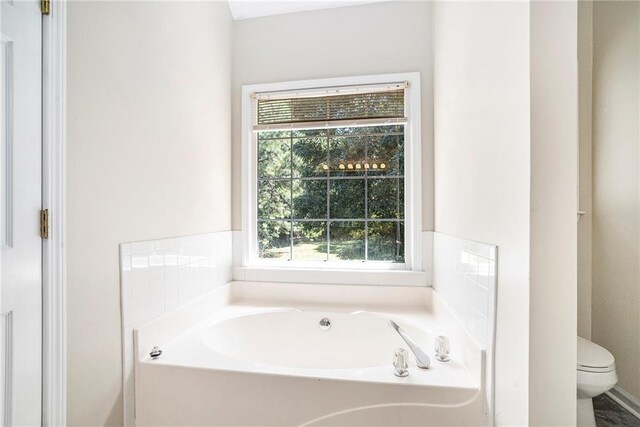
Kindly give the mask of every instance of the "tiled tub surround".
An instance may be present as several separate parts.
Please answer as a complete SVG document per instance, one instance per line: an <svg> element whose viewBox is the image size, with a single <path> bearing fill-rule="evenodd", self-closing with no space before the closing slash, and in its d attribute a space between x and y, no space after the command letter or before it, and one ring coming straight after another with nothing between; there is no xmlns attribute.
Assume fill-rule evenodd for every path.
<svg viewBox="0 0 640 427"><path fill-rule="evenodd" d="M123 368L124 415L125 425L132 426L134 421L133 340L133 330L148 322L158 318L214 289L231 281L232 269L232 240L231 231L139 242L125 243L120 245L121 284Z"/></svg>
<svg viewBox="0 0 640 427"><path fill-rule="evenodd" d="M225 292L236 300L285 298L296 298L305 305L323 298L324 289L334 289L328 285L339 277L343 290L350 289L349 300L353 304L366 301L369 294L387 293L387 300L379 304L403 305L412 298L406 291L412 287L417 291L433 284L439 303L437 307L446 307L447 316L454 318L485 356L481 363L486 385L482 394L487 425L491 425L492 415L493 349L497 248L492 245L474 242L434 232L422 232L423 272L414 272L402 287L396 278L387 283L388 279L375 280L362 271L356 279L343 280L345 276L332 273L327 275L329 282L321 286L308 284L321 277L306 270L270 273L267 269L243 270L240 266L241 252L240 232L229 231L196 236L123 244L121 248L123 323L123 366L125 425L132 426L134 421L134 397L132 331L155 319L177 319L176 312L189 312L183 319L172 324L160 335L165 336L170 330L174 337L184 332L189 327L223 308L228 302L217 293ZM247 286L235 286L245 281L233 282L234 290L230 292L230 285L220 287L231 280L250 277L254 282L264 282L251 287L251 296L246 294ZM208 299L209 307L199 311L194 307ZM343 301L339 305L349 304ZM293 289L297 291L288 295Z"/></svg>
<svg viewBox="0 0 640 427"><path fill-rule="evenodd" d="M494 368L493 357L494 349L497 273L497 246L464 239L436 232L433 236L433 287L453 314L468 332L478 346L486 352L485 371L487 385L486 404L488 425L493 421L493 388Z"/></svg>
<svg viewBox="0 0 640 427"><path fill-rule="evenodd" d="M136 330L136 423L141 426L184 425L314 425L434 425L484 425L483 353L431 288L421 287L232 282ZM390 318L398 322L433 359L430 370L419 370L410 354L408 378L393 376L392 357L396 347L408 347L385 322ZM433 356L433 342L436 335L447 335L451 341L451 362L437 362ZM330 318L333 324L328 331L320 331L317 321L324 317ZM157 345L163 349L162 355L153 361L148 350Z"/></svg>

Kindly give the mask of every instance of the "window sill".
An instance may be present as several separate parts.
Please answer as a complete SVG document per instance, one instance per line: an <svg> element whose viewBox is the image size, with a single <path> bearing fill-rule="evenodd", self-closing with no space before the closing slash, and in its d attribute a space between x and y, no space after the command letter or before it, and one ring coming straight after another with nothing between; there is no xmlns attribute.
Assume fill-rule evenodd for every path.
<svg viewBox="0 0 640 427"><path fill-rule="evenodd" d="M354 285L405 286L429 286L428 274L424 271L396 270L328 269L284 267L259 267L234 267L233 279L237 281L245 281L291 283L335 284Z"/></svg>

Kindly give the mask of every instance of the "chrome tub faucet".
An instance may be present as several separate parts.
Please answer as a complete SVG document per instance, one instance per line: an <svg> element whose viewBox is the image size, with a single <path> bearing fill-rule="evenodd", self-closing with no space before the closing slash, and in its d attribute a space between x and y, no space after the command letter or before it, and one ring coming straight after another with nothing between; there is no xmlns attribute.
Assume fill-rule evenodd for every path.
<svg viewBox="0 0 640 427"><path fill-rule="evenodd" d="M428 369L431 363L430 359L422 349L418 346L416 342L401 329L398 324L391 320L388 320L388 325L392 328L398 333L408 346L414 355L416 359L416 363L419 368L424 369Z"/></svg>

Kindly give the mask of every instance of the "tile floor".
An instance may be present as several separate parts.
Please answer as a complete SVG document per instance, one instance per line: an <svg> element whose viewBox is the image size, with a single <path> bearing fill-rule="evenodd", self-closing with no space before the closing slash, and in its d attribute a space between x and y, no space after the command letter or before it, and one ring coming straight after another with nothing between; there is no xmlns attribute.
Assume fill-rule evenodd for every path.
<svg viewBox="0 0 640 427"><path fill-rule="evenodd" d="M596 422L596 427L610 427L615 426L636 427L640 427L640 420L633 415L608 396L605 393L593 399Z"/></svg>

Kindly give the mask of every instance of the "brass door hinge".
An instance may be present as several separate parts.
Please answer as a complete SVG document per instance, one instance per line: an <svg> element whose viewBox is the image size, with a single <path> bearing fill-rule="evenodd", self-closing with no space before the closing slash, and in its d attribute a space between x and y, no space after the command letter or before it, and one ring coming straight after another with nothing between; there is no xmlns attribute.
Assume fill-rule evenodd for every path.
<svg viewBox="0 0 640 427"><path fill-rule="evenodd" d="M49 235L49 218L48 209L44 209L40 211L40 237L43 239L47 239Z"/></svg>
<svg viewBox="0 0 640 427"><path fill-rule="evenodd" d="M44 15L49 15L50 13L50 1L52 0L40 0L40 5L41 13Z"/></svg>

